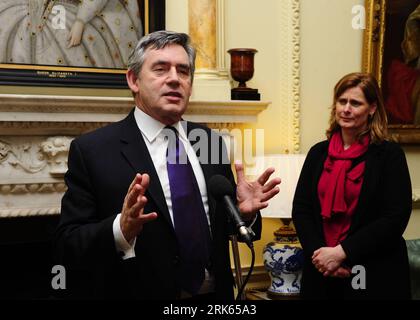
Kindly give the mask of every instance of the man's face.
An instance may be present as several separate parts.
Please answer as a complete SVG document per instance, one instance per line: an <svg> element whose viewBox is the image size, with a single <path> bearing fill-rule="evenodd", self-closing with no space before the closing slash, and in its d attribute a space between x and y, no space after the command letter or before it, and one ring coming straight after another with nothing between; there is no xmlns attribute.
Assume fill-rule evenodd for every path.
<svg viewBox="0 0 420 320"><path fill-rule="evenodd" d="M189 61L187 53L182 46L176 44L167 46L161 49L148 49L145 55L145 59L138 77L135 81L135 86L137 90L136 101L138 107L146 113L166 125L170 125L180 120L186 109L192 90Z"/></svg>

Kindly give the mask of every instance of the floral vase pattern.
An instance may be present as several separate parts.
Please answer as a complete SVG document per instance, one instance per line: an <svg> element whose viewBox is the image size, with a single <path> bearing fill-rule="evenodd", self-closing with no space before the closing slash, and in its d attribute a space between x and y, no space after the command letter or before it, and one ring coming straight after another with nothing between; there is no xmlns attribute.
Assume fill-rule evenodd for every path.
<svg viewBox="0 0 420 320"><path fill-rule="evenodd" d="M301 286L301 282L303 263L303 251L299 242L297 236L282 236L278 235L275 242L271 242L266 245L263 252L264 264L270 275L271 280L271 284L267 292L272 295L299 295Z"/></svg>

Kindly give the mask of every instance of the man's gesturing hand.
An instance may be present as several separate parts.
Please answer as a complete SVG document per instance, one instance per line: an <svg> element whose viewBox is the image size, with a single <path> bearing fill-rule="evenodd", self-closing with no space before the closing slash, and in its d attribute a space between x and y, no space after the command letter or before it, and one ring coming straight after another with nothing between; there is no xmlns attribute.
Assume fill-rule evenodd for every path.
<svg viewBox="0 0 420 320"><path fill-rule="evenodd" d="M137 173L129 188L124 201L122 212L121 211L120 226L121 230L127 242L131 243L136 236L141 232L144 223L148 222L157 218L157 213L155 212L144 214L144 208L147 202L147 198L144 195L149 185L150 178L149 178L148 174L141 174Z"/></svg>

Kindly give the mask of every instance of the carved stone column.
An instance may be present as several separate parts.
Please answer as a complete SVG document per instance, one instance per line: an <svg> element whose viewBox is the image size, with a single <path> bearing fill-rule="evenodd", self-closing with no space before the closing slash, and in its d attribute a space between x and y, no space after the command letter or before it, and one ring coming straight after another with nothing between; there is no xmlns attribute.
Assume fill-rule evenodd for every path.
<svg viewBox="0 0 420 320"><path fill-rule="evenodd" d="M193 44L197 51L196 69L192 99L197 100L227 101L230 100L230 84L227 71L225 65L225 60L226 52L224 44L225 40L224 29L224 0L189 0L188 4L189 26L189 33L191 36Z"/></svg>

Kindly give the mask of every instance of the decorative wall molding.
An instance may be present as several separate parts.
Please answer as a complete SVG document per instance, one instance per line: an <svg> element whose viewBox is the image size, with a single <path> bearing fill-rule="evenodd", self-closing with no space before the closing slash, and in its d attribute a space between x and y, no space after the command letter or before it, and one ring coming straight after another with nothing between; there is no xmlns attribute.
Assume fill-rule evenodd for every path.
<svg viewBox="0 0 420 320"><path fill-rule="evenodd" d="M291 101L292 109L292 123L293 127L292 132L293 152L298 153L300 150L300 7L299 0L292 0L292 13L291 17L292 21L292 66L292 103Z"/></svg>
<svg viewBox="0 0 420 320"><path fill-rule="evenodd" d="M67 170L67 159L70 143L73 137L63 136L51 136L51 137L39 135L31 136L9 136L0 136L0 217L13 217L58 214L61 198L66 189L63 179L64 175Z"/></svg>
<svg viewBox="0 0 420 320"><path fill-rule="evenodd" d="M66 190L66 186L64 182L57 182L53 183L28 183L18 184L20 183L12 184L4 184L0 185L0 194L11 194L44 193L63 192Z"/></svg>
<svg viewBox="0 0 420 320"><path fill-rule="evenodd" d="M54 122L28 121L21 121L17 122L13 121L0 121L0 130L2 134L13 135L17 136L22 134L29 135L43 134L44 135L48 134L51 135L59 134L74 135L79 135L83 133L88 132L106 125L112 122Z"/></svg>
<svg viewBox="0 0 420 320"><path fill-rule="evenodd" d="M191 101L184 117L187 120L208 124L211 128L211 124L216 123L249 123L256 122L258 114L265 110L271 102L257 101Z"/></svg>
<svg viewBox="0 0 420 320"><path fill-rule="evenodd" d="M0 94L0 128L3 135L24 135L28 134L57 135L61 134L72 135L78 135L122 119L132 110L134 103L132 98L111 97L61 96L31 95L18 95ZM243 123L256 122L258 114L267 108L270 102L260 101L190 101L184 119L202 123Z"/></svg>
<svg viewBox="0 0 420 320"><path fill-rule="evenodd" d="M35 216L56 215L60 213L60 208L61 207L57 206L56 207L52 207L32 208L24 208L20 209L18 208L8 209L4 209L0 208L0 218L11 218L18 217Z"/></svg>
<svg viewBox="0 0 420 320"><path fill-rule="evenodd" d="M31 174L39 172L44 169L47 164L46 160L40 151L40 146L36 147L26 142L19 144L15 144L8 142L4 140L0 140L0 164L7 165L24 171Z"/></svg>
<svg viewBox="0 0 420 320"><path fill-rule="evenodd" d="M216 36L217 41L216 46L217 53L216 54L217 66L219 74L219 77L223 78L228 79L228 70L226 66L226 59L225 36L225 0L217 0L216 5L217 16L216 21L217 25L216 26L217 38Z"/></svg>
<svg viewBox="0 0 420 320"><path fill-rule="evenodd" d="M18 114L33 113L51 113L55 115L64 113L73 114L83 113L84 114L90 113L123 114L128 114L134 106L134 102L132 98L126 97L108 97L86 96L57 96L35 95L22 95L0 94L0 111L2 122L7 121L12 121L27 120ZM247 114L251 114L255 116L266 108L271 102L259 101L203 101L191 100L187 110L187 114L217 114L222 115ZM46 118L41 118L40 122L45 122ZM59 119L54 120L59 122Z"/></svg>
<svg viewBox="0 0 420 320"><path fill-rule="evenodd" d="M279 101L274 107L279 109L278 129L276 130L278 145L285 149L285 152L295 153L299 153L300 149L300 0L285 0L279 2L279 26L275 38L282 41L278 44L280 52L277 72L281 84L278 89L280 97Z"/></svg>
<svg viewBox="0 0 420 320"><path fill-rule="evenodd" d="M206 125L212 129L219 130L227 129L228 131L232 130L236 128L237 124L233 123L207 123Z"/></svg>
<svg viewBox="0 0 420 320"><path fill-rule="evenodd" d="M59 137L49 137L48 139L41 143L41 152L47 157L47 162L50 167L49 173L53 176L63 177L67 170L67 160L70 143L72 138L61 136Z"/></svg>
<svg viewBox="0 0 420 320"><path fill-rule="evenodd" d="M0 114L6 114L6 112L17 113L15 112L24 113L28 112L57 113L105 113L110 114L114 113L119 114L124 113L128 113L134 105L133 98L117 97L78 96L40 95L26 95L0 94ZM45 122L45 119L40 120Z"/></svg>
<svg viewBox="0 0 420 320"><path fill-rule="evenodd" d="M37 174L47 168L47 170L51 176L62 177L67 170L67 156L72 138L63 136L55 136L57 137L39 138L28 137L27 139L6 137L0 139L0 164L4 170L0 173L0 177L6 178L5 175L14 170L23 171L27 174Z"/></svg>

